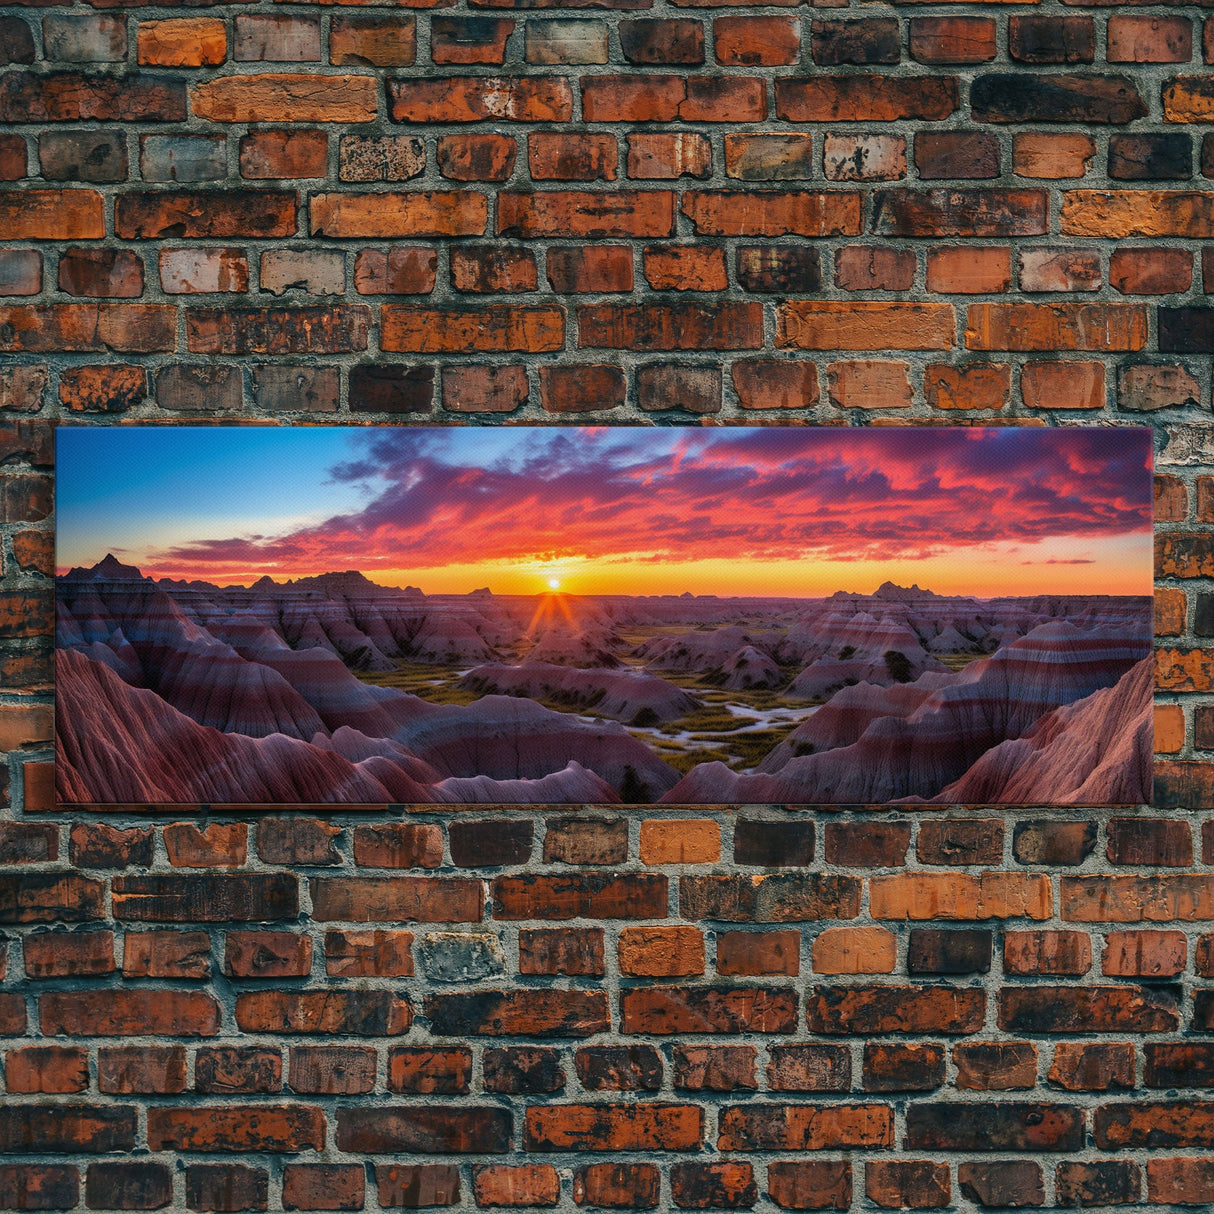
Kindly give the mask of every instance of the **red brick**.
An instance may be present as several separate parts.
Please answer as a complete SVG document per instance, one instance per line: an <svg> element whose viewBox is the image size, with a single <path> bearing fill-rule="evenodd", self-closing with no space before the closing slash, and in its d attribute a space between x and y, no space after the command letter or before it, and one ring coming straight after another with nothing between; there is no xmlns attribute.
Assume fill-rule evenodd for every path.
<svg viewBox="0 0 1214 1214"><path fill-rule="evenodd" d="M166 990L110 989L106 990L48 992L39 995L39 1012L43 1035L92 1036L162 1035L169 1036L214 1036L219 1032L220 1010L215 998L203 992Z"/></svg>
<svg viewBox="0 0 1214 1214"><path fill-rule="evenodd" d="M957 78L938 76L895 77L865 73L776 79L776 109L778 117L790 122L882 122L903 119L939 120L946 118L959 107Z"/></svg>
<svg viewBox="0 0 1214 1214"><path fill-rule="evenodd" d="M542 366L539 371L542 407L550 412L559 413L595 411L615 408L624 404L626 389L623 370L617 366L587 364L566 366Z"/></svg>
<svg viewBox="0 0 1214 1214"><path fill-rule="evenodd" d="M837 408L904 408L912 405L912 390L909 379L909 366L906 362L894 360L835 361L827 365L827 387L830 403Z"/></svg>
<svg viewBox="0 0 1214 1214"><path fill-rule="evenodd" d="M863 1056L863 1087L866 1092L886 1092L931 1091L943 1085L945 1079L946 1057L943 1047L935 1043L905 1044L896 1043L882 1044L865 1044Z"/></svg>
<svg viewBox="0 0 1214 1214"><path fill-rule="evenodd" d="M683 1162L673 1164L670 1173L672 1197L676 1206L683 1209L736 1209L752 1207L759 1197L751 1163L731 1161L709 1162L711 1163Z"/></svg>
<svg viewBox="0 0 1214 1214"><path fill-rule="evenodd" d="M451 180L464 181L505 181L512 173L517 153L517 145L514 139L497 134L440 135L436 145L437 165L442 176Z"/></svg>
<svg viewBox="0 0 1214 1214"><path fill-rule="evenodd" d="M225 973L237 977L260 978L291 977L307 977L311 970L312 956L312 941L308 936L286 931L229 931L226 936L224 966Z"/></svg>
<svg viewBox="0 0 1214 1214"><path fill-rule="evenodd" d="M450 254L450 269L452 284L457 291L476 293L517 293L535 290L537 285L537 269L534 254L528 249L509 248L500 245L454 247Z"/></svg>
<svg viewBox="0 0 1214 1214"><path fill-rule="evenodd" d="M1106 829L1108 840L1106 855L1111 863L1138 866L1188 866L1193 864L1193 848L1190 828L1187 822L1165 819L1114 818L1109 820Z"/></svg>
<svg viewBox="0 0 1214 1214"><path fill-rule="evenodd" d="M773 1161L768 1166L768 1191L774 1203L784 1209L803 1210L816 1210L823 1209L846 1210L851 1209L852 1189L851 1164L845 1161Z"/></svg>
<svg viewBox="0 0 1214 1214"><path fill-rule="evenodd" d="M296 231L297 200L294 192L240 189L220 191L138 191L120 194L115 203L115 235L124 240L152 239L167 236L190 239L231 236L250 237L271 237L294 236Z"/></svg>
<svg viewBox="0 0 1214 1214"><path fill-rule="evenodd" d="M627 133L627 176L633 179L662 180L674 180L684 176L703 178L710 174L712 161L711 145L705 135L692 132Z"/></svg>
<svg viewBox="0 0 1214 1214"><path fill-rule="evenodd" d="M661 1089L663 1077L663 1065L661 1056L653 1046L646 1045L581 1047L575 1051L575 1065L579 1081L586 1090L607 1091L655 1091Z"/></svg>
<svg viewBox="0 0 1214 1214"><path fill-rule="evenodd" d="M354 270L354 285L357 292L364 295L385 294L429 294L436 285L437 251L432 248L418 248L407 246L395 246L387 249L363 249L356 255Z"/></svg>
<svg viewBox="0 0 1214 1214"><path fill-rule="evenodd" d="M321 1109L304 1105L243 1105L229 1106L194 1105L187 1107L156 1107L148 1109L148 1145L151 1150L201 1151L222 1153L243 1151L295 1153L311 1148L322 1149L325 1144L325 1120Z"/></svg>
<svg viewBox="0 0 1214 1214"><path fill-rule="evenodd" d="M580 347L643 350L719 350L760 348L763 340L763 317L761 305L750 303L676 303L672 304L620 304L582 305L578 307L578 342Z"/></svg>
<svg viewBox="0 0 1214 1214"><path fill-rule="evenodd" d="M1091 63L1094 58L1094 24L1091 17L1025 16L1017 15L1009 18L1009 52L1013 60L1034 64Z"/></svg>
<svg viewBox="0 0 1214 1214"><path fill-rule="evenodd" d="M435 824L390 823L382 825L357 826L354 831L353 842L355 863L360 866L383 868L421 868L432 869L441 866L443 858L443 839L441 827Z"/></svg>
<svg viewBox="0 0 1214 1214"><path fill-rule="evenodd" d="M227 1047L204 1047L197 1051L195 1065L195 1089L205 1093L273 1093L282 1089L282 1061L279 1051L270 1049Z"/></svg>
<svg viewBox="0 0 1214 1214"><path fill-rule="evenodd" d="M695 1105L639 1103L627 1104L596 1103L591 1105L557 1104L531 1106L526 1109L524 1145L528 1151L625 1151L693 1150L701 1146L704 1134L704 1110Z"/></svg>
<svg viewBox="0 0 1214 1214"><path fill-rule="evenodd" d="M717 190L713 191L689 191L684 194L681 209L691 220L698 234L708 236L771 236L794 235L808 236L857 235L861 230L862 219L859 193L850 192L794 192Z"/></svg>
<svg viewBox="0 0 1214 1214"><path fill-rule="evenodd" d="M444 368L442 379L443 409L464 413L501 413L510 412L527 402L529 392L526 369L520 366L463 366Z"/></svg>
<svg viewBox="0 0 1214 1214"><path fill-rule="evenodd" d="M1147 1161L1147 1197L1152 1203L1194 1205L1214 1203L1214 1160L1207 1158L1154 1158ZM1136 1185L1129 1200L1137 1200L1139 1193Z"/></svg>
<svg viewBox="0 0 1214 1214"><path fill-rule="evenodd" d="M375 1172L378 1196L381 1205L387 1208L398 1206L419 1207L458 1205L460 1198L460 1174L457 1166L442 1164L416 1164L412 1165L376 1165Z"/></svg>
<svg viewBox="0 0 1214 1214"><path fill-rule="evenodd" d="M595 133L533 132L528 135L528 169L533 180L610 181L616 178L618 155L617 141L614 135Z"/></svg>
<svg viewBox="0 0 1214 1214"><path fill-rule="evenodd" d="M851 1061L849 1047L832 1044L811 1044L807 1045L773 1045L768 1048L771 1060L767 1069L768 1087L777 1091L814 1092L847 1091L851 1085Z"/></svg>
<svg viewBox="0 0 1214 1214"><path fill-rule="evenodd" d="M335 1143L340 1150L360 1154L465 1153L500 1154L509 1149L512 1115L504 1108L465 1105L449 1106L431 1103L423 1105L368 1105L338 1107ZM398 1199L387 1204L401 1204Z"/></svg>
<svg viewBox="0 0 1214 1214"><path fill-rule="evenodd" d="M783 134L727 134L724 141L727 176L750 181L764 181L810 179L814 174L812 136L807 133Z"/></svg>
<svg viewBox="0 0 1214 1214"><path fill-rule="evenodd" d="M460 309L436 309L407 305L385 304L381 310L380 346L382 350L426 353L445 352L482 352L495 351L550 352L563 348L565 319L563 309L550 306L527 307L509 304Z"/></svg>
<svg viewBox="0 0 1214 1214"><path fill-rule="evenodd" d="M248 179L283 179L320 178L326 176L328 137L322 130L254 130L241 137L239 144L239 164L241 176Z"/></svg>
<svg viewBox="0 0 1214 1214"><path fill-rule="evenodd" d="M620 20L618 30L621 49L626 62L645 65L678 64L699 64L704 62L705 56L703 26L700 21L683 19L671 20Z"/></svg>
<svg viewBox="0 0 1214 1214"><path fill-rule="evenodd" d="M998 138L987 132L958 131L940 132L920 131L914 136L914 161L920 180L957 179L990 179L1000 177L1000 156Z"/></svg>
<svg viewBox="0 0 1214 1214"><path fill-rule="evenodd" d="M520 974L556 974L602 976L605 971L604 960L604 935L602 929L563 928L559 929L519 929L519 958Z"/></svg>
<svg viewBox="0 0 1214 1214"><path fill-rule="evenodd" d="M1192 26L1188 17L1133 16L1115 14L1110 17L1107 32L1107 58L1110 63L1186 63L1192 58Z"/></svg>
<svg viewBox="0 0 1214 1214"><path fill-rule="evenodd" d="M127 977L204 979L210 976L210 937L204 932L165 931L126 932L124 938L123 975Z"/></svg>
<svg viewBox="0 0 1214 1214"><path fill-rule="evenodd" d="M1104 365L1096 362L1027 362L1022 369L1020 380L1021 395L1025 405L1031 408L1063 408L1096 409L1103 408L1105 401Z"/></svg>
<svg viewBox="0 0 1214 1214"><path fill-rule="evenodd" d="M654 290L683 290L720 291L727 288L728 282L724 249L696 245L650 246L644 250L644 271L647 282Z"/></svg>
<svg viewBox="0 0 1214 1214"><path fill-rule="evenodd" d="M778 304L777 309L777 331L775 343L778 348L866 350L906 349L946 349L955 345L955 319L951 304L867 301L840 302L800 301Z"/></svg>
<svg viewBox="0 0 1214 1214"><path fill-rule="evenodd" d="M224 62L227 52L226 26L223 21L213 18L186 18L139 21L137 40L137 59L140 65L171 67L191 67L216 66Z"/></svg>
<svg viewBox="0 0 1214 1214"><path fill-rule="evenodd" d="M268 1203L268 1174L267 1170L232 1164L189 1165L185 1169L186 1204L190 1210L231 1212L249 1210L266 1210Z"/></svg>
<svg viewBox="0 0 1214 1214"><path fill-rule="evenodd" d="M1141 1173L1139 1164L1128 1160L1097 1160L1090 1163L1060 1163L1056 1175L1056 1190L1058 1201L1067 1205L1100 1206L1107 1204L1137 1203L1141 1194Z"/></svg>
<svg viewBox="0 0 1214 1214"><path fill-rule="evenodd" d="M1050 1083L1069 1091L1103 1091L1134 1088L1135 1084L1135 1049L1131 1043L1086 1042L1080 1043L1063 1042L1056 1046L1048 1077Z"/></svg>
<svg viewBox="0 0 1214 1214"><path fill-rule="evenodd" d="M350 991L346 990L285 991L262 990L239 994L236 1000L235 1013L237 1025L244 1031L265 1033L344 1034L374 1036L391 1036L406 1032L412 1021L412 1010L406 999L397 997L389 990Z"/></svg>
<svg viewBox="0 0 1214 1214"><path fill-rule="evenodd" d="M1010 248L997 246L991 247L956 246L929 250L927 258L927 286L930 291L955 294L986 294L1006 291L1011 282L1010 259Z"/></svg>
<svg viewBox="0 0 1214 1214"><path fill-rule="evenodd" d="M1121 248L1113 250L1110 260L1109 284L1123 294L1167 294L1187 291L1192 284L1193 264L1190 250L1165 248Z"/></svg>
<svg viewBox="0 0 1214 1214"><path fill-rule="evenodd" d="M472 1051L466 1047L448 1048L398 1047L389 1051L387 1089L396 1092L410 1092L420 1094L464 1094L469 1091L472 1073Z"/></svg>
<svg viewBox="0 0 1214 1214"><path fill-rule="evenodd" d="M164 826L163 835L170 864L180 867L236 867L244 864L247 857L247 825L243 823L228 823L212 822L203 830L191 823L176 823Z"/></svg>
<svg viewBox="0 0 1214 1214"><path fill-rule="evenodd" d="M575 1171L573 1182L573 1196L576 1203L600 1208L635 1209L653 1209L658 1205L661 1179L657 1167L650 1163L606 1163L582 1166Z"/></svg>
<svg viewBox="0 0 1214 1214"><path fill-rule="evenodd" d="M499 1164L474 1167L472 1176L474 1197L478 1208L554 1206L559 1203L561 1188L559 1174L553 1166L544 1164L526 1164L515 1166Z"/></svg>
<svg viewBox="0 0 1214 1214"><path fill-rule="evenodd" d="M567 123L572 115L572 96L569 81L556 77L497 77L470 76L388 81L389 115L395 122L436 123L498 121Z"/></svg>
<svg viewBox="0 0 1214 1214"><path fill-rule="evenodd" d="M1037 1049L1031 1042L968 1042L954 1046L952 1053L957 1070L955 1086L962 1089L983 1090L1031 1089L1036 1086L1037 1066Z"/></svg>
<svg viewBox="0 0 1214 1214"><path fill-rule="evenodd" d="M819 396L817 369L814 363L787 361L747 360L734 363L730 373L740 405L744 408L762 409L769 408L810 408L818 404Z"/></svg>
<svg viewBox="0 0 1214 1214"><path fill-rule="evenodd" d="M312 195L309 202L311 235L342 238L357 237L379 238L484 235L487 218L487 203L484 196L472 191L436 191L432 192L353 194L324 193Z"/></svg>
<svg viewBox="0 0 1214 1214"><path fill-rule="evenodd" d="M31 351L150 353L175 349L177 309L165 304L82 304L17 305L0 307L0 349L8 352Z"/></svg>
<svg viewBox="0 0 1214 1214"><path fill-rule="evenodd" d="M885 985L881 986L811 987L807 999L807 1022L812 1032L831 1034L863 1032L868 1033L934 1033L965 1034L975 1032L981 1027L986 1005L985 993L980 989L963 989Z"/></svg>
<svg viewBox="0 0 1214 1214"><path fill-rule="evenodd" d="M370 1048L328 1046L316 1047L293 1047L289 1051L289 1085L293 1091L308 1094L352 1095L370 1092L376 1084L377 1052Z"/></svg>
<svg viewBox="0 0 1214 1214"><path fill-rule="evenodd" d="M608 238L648 236L659 237L672 235L674 230L674 196L671 192L618 190L610 192L582 191L535 191L527 193L502 192L498 197L497 231L499 235L529 238L546 236Z"/></svg>
<svg viewBox="0 0 1214 1214"><path fill-rule="evenodd" d="M332 17L329 38L329 61L335 65L388 67L413 65L416 55L416 18L393 14L389 17L374 16L370 17L340 14Z"/></svg>
<svg viewBox="0 0 1214 1214"><path fill-rule="evenodd" d="M722 405L722 375L718 368L658 364L639 368L636 377L638 407L647 411L663 411L675 408L701 414L720 412Z"/></svg>
<svg viewBox="0 0 1214 1214"><path fill-rule="evenodd" d="M727 66L765 66L795 64L800 57L800 21L795 17L743 17L714 17L713 30L715 56L718 63Z"/></svg>
<svg viewBox="0 0 1214 1214"><path fill-rule="evenodd" d="M873 229L879 235L900 236L980 237L989 238L1043 234L1048 231L1047 195L1044 190L961 188L937 188L925 190L890 188L878 194Z"/></svg>
<svg viewBox="0 0 1214 1214"><path fill-rule="evenodd" d="M891 249L880 246L866 246L850 245L837 251L835 258L835 285L846 291L869 290L906 291L911 289L915 277L916 261L914 254L906 250Z"/></svg>
<svg viewBox="0 0 1214 1214"><path fill-rule="evenodd" d="M796 993L788 988L672 987L629 988L620 994L621 1031L627 1034L718 1033L738 1033L749 1032L784 1033L796 1031Z"/></svg>
<svg viewBox="0 0 1214 1214"><path fill-rule="evenodd" d="M186 90L183 82L134 73L119 75L95 75L72 71L54 71L39 75L32 72L7 72L0 80L0 122L40 123L90 121L181 123L186 120Z"/></svg>
<svg viewBox="0 0 1214 1214"><path fill-rule="evenodd" d="M1091 136L1079 133L1020 132L1013 136L1013 167L1016 175L1027 178L1054 180L1083 177L1089 162L1096 152L1096 142Z"/></svg>
<svg viewBox="0 0 1214 1214"><path fill-rule="evenodd" d="M681 976L703 974L705 967L704 937L698 928L678 926L627 927L621 932L618 949L619 966L622 973L632 976L653 977Z"/></svg>
<svg viewBox="0 0 1214 1214"><path fill-rule="evenodd" d="M435 64L500 64L504 61L507 42L515 27L515 21L507 19L444 17L436 16L431 19L431 56Z"/></svg>
<svg viewBox="0 0 1214 1214"><path fill-rule="evenodd" d="M315 87L315 77L305 74L278 73L274 74L214 77L193 86L191 101L195 116L214 122L242 123L257 122L318 122L357 123L374 121L377 116L377 91L374 77L363 75L333 75L325 77L327 87L318 91Z"/></svg>
<svg viewBox="0 0 1214 1214"><path fill-rule="evenodd" d="M433 1035L466 1037L470 1035L511 1036L586 1037L605 1031L609 1024L606 996L600 991L546 991L543 999L537 1001L528 989L505 990L499 989L462 993L429 995L425 1002L425 1013L431 1021L431 1031Z"/></svg>
<svg viewBox="0 0 1214 1214"><path fill-rule="evenodd" d="M549 248L546 259L546 270L548 281L554 291L562 294L627 292L633 289L633 262L631 249L625 246L589 246L581 248L571 247Z"/></svg>
<svg viewBox="0 0 1214 1214"><path fill-rule="evenodd" d="M24 971L31 978L84 977L112 973L116 969L113 932L106 930L94 930L69 932L58 930L27 935L23 942Z"/></svg>
<svg viewBox="0 0 1214 1214"><path fill-rule="evenodd" d="M86 1175L85 1200L90 1209L162 1209L171 1203L173 1194L172 1172L165 1164L127 1160L120 1163L93 1163L88 1166Z"/></svg>
<svg viewBox="0 0 1214 1214"><path fill-rule="evenodd" d="M326 931L325 938L326 972L333 977L405 977L414 975L414 967L411 950L414 935L410 932L385 929L364 930Z"/></svg>
<svg viewBox="0 0 1214 1214"><path fill-rule="evenodd" d="M1006 987L998 993L999 1027L1016 1032L1158 1032L1175 1031L1179 1025L1174 991L1164 988L1118 986L1090 987L1037 986Z"/></svg>
<svg viewBox="0 0 1214 1214"><path fill-rule="evenodd" d="M874 1160L865 1163L865 1196L880 1208L901 1209L933 1209L951 1205L951 1187L949 1164L920 1160Z"/></svg>
<svg viewBox="0 0 1214 1214"><path fill-rule="evenodd" d="M371 316L369 307L358 304L333 304L325 307L239 308L190 308L186 314L187 347L191 352L208 354L289 353L344 353L366 349Z"/></svg>
<svg viewBox="0 0 1214 1214"><path fill-rule="evenodd" d="M282 1198L284 1210L362 1210L365 1202L365 1173L361 1164L289 1164L284 1167Z"/></svg>
<svg viewBox="0 0 1214 1214"><path fill-rule="evenodd" d="M89 1084L88 1051L78 1047L52 1046L28 1046L10 1051L5 1055L4 1070L6 1090L10 1093L43 1093L52 1094L85 1092Z"/></svg>
<svg viewBox="0 0 1214 1214"><path fill-rule="evenodd" d="M826 928L814 938L812 949L812 964L815 972L833 974L892 973L896 965L897 941L893 933L880 926L849 927Z"/></svg>
<svg viewBox="0 0 1214 1214"><path fill-rule="evenodd" d="M857 1147L892 1146L894 1132L892 1107L882 1104L833 1104L829 1105L752 1103L747 1105L723 1107L720 1114L720 1131L717 1146L721 1151L818 1150Z"/></svg>
<svg viewBox="0 0 1214 1214"><path fill-rule="evenodd" d="M996 23L992 18L973 16L953 17L913 17L909 24L909 47L911 55L917 62L929 64L975 64L989 62L996 57Z"/></svg>
<svg viewBox="0 0 1214 1214"><path fill-rule="evenodd" d="M101 365L63 368L60 375L59 396L62 403L74 412L120 412L143 403L148 397L147 372L143 366L110 363Z"/></svg>
<svg viewBox="0 0 1214 1214"><path fill-rule="evenodd" d="M999 410L1009 402L1011 393L1011 369L1009 365L983 362L956 366L941 364L929 364L924 371L924 393L929 406L941 409L958 409Z"/></svg>

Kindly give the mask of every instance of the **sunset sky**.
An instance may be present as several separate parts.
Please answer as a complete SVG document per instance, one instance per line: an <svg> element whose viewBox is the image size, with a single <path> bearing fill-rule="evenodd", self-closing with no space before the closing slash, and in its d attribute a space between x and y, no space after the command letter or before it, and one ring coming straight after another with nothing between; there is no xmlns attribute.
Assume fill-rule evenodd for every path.
<svg viewBox="0 0 1214 1214"><path fill-rule="evenodd" d="M460 593L488 585L496 593L540 593L554 580L570 593L691 593L816 596L842 589L869 593L886 579L947 594L1152 593L1151 431L1125 428L916 428L132 427L63 427L57 430L57 561L60 572L114 555L151 576L248 584L266 573L277 581L354 568L383 585L415 585L428 593Z"/></svg>

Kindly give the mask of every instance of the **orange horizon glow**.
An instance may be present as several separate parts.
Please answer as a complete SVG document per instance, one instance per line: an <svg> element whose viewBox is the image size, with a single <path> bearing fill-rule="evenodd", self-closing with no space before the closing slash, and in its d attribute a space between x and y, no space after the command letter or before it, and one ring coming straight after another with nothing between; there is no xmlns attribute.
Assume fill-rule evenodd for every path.
<svg viewBox="0 0 1214 1214"><path fill-rule="evenodd" d="M820 598L840 590L870 594L885 580L946 595L1152 594L1151 439L1146 429L723 428L394 428L349 434L334 426L310 431L208 433L205 429L173 448L204 462L158 484L141 479L168 475L156 458L161 435L143 434L138 461L113 451L102 469L95 443L117 443L123 435L65 434L61 483L76 496L60 502L60 564L93 565L108 552L154 578L248 586L265 576L283 582L354 569L381 586L417 587L427 594L464 594L482 588L508 595L696 595ZM200 512L185 486L208 485L214 500ZM271 475L280 465L292 468L292 477Z"/></svg>

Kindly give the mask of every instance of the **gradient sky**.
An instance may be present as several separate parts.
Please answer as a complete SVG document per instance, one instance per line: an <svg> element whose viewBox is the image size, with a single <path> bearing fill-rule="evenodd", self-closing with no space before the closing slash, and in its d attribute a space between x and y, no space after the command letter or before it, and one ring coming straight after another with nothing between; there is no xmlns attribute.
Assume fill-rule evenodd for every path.
<svg viewBox="0 0 1214 1214"><path fill-rule="evenodd" d="M1152 593L1152 432L1135 428L1060 428L250 427L63 427L57 430L57 563L60 570L94 564L109 552L148 575L247 584L266 573L276 580L356 568L380 584L415 585L429 593L459 593L487 585L497 593L537 593L553 578L572 593L696 593L816 596L840 589L871 593L884 579L952 594Z"/></svg>

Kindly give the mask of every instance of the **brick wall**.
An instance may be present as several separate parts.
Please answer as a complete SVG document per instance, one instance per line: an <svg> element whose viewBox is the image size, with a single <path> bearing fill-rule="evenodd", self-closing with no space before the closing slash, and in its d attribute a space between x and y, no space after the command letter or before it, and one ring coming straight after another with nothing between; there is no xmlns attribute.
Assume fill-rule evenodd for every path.
<svg viewBox="0 0 1214 1214"><path fill-rule="evenodd" d="M498 0L443 5L38 3L0 18L0 423L0 1209L368 1210L434 1206L701 1209L1044 1208L1214 1202L1214 592L1214 431L1210 428L1214 261L1214 21L1199 4L834 4L753 8L625 0L555 7ZM1151 811L785 809L390 812L59 815L51 796L52 422L209 418L401 422L562 420L1155 424L1157 431L1157 796Z"/></svg>

